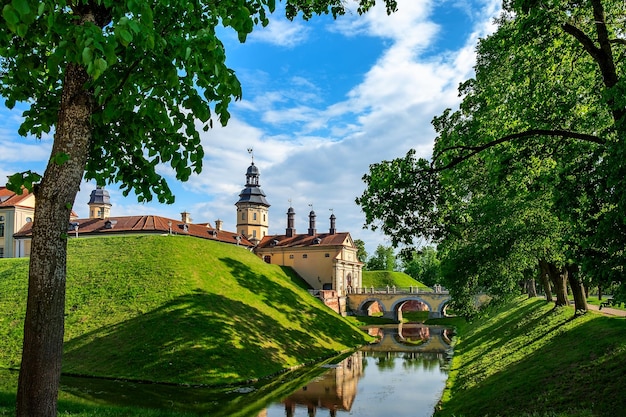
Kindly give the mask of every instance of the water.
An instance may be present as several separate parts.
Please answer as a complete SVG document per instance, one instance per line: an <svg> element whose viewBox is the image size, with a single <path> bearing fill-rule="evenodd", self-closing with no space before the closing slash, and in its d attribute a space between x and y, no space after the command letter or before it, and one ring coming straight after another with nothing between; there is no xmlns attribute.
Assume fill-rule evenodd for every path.
<svg viewBox="0 0 626 417"><path fill-rule="evenodd" d="M310 382L287 397L270 405L257 416L274 417L342 416L379 417L383 416L404 417L430 417L441 395L447 376L441 365L443 358L431 353L369 352L360 351L342 362L334 369Z"/></svg>
<svg viewBox="0 0 626 417"><path fill-rule="evenodd" d="M449 335L445 329L406 325L399 328L372 328L369 332L385 334L381 342L357 352L345 359L322 375L314 379L281 400L273 403L257 416L262 417L308 417L312 416L409 417L431 417L441 396L447 378L448 350ZM435 342L442 342L443 349Z"/></svg>

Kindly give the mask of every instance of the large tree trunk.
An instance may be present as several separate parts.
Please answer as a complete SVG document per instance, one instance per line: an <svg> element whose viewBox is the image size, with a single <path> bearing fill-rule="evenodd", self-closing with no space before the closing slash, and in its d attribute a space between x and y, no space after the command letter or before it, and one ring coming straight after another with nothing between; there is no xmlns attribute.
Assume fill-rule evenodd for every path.
<svg viewBox="0 0 626 417"><path fill-rule="evenodd" d="M556 296L555 307L565 306L569 305L567 294L567 271L564 267L559 270L553 263L548 263L548 273L549 277L553 284Z"/></svg>
<svg viewBox="0 0 626 417"><path fill-rule="evenodd" d="M542 285L548 302L552 302L553 300L550 282L549 277L549 271L547 262L540 260L539 263L539 272Z"/></svg>
<svg viewBox="0 0 626 417"><path fill-rule="evenodd" d="M61 102L51 158L41 182L35 189L35 211L29 273L29 282L22 357L17 394L17 417L55 416L57 412L57 397L61 368L64 326L67 239L70 214L82 178L91 140L90 118L93 110L93 97L84 87L89 78L83 67L71 63L66 69ZM69 159L64 161L63 155L67 155Z"/></svg>
<svg viewBox="0 0 626 417"><path fill-rule="evenodd" d="M578 274L579 269L577 265L571 264L566 267L568 275L569 282L572 292L574 298L575 306L575 314L583 314L587 312L588 308L585 293L584 285Z"/></svg>
<svg viewBox="0 0 626 417"><path fill-rule="evenodd" d="M528 298L532 298L537 297L536 283L534 279L530 278L530 279L525 280L525 286L528 297Z"/></svg>

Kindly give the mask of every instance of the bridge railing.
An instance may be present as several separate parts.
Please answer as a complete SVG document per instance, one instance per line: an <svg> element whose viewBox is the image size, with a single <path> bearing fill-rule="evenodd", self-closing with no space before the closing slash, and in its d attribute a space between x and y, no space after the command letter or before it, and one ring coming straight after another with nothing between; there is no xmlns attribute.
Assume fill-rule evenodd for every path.
<svg viewBox="0 0 626 417"><path fill-rule="evenodd" d="M377 288L378 287L361 287L353 288L351 287L347 289L347 294L418 294L422 293L441 294L446 294L450 293L446 290L443 290L439 285L434 288L425 288L416 286L404 287L389 286Z"/></svg>

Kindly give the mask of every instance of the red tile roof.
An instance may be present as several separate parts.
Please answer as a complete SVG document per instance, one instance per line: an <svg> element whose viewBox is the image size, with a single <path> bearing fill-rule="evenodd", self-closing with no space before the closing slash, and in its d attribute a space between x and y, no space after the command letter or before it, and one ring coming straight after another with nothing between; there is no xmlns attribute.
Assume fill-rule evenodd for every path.
<svg viewBox="0 0 626 417"><path fill-rule="evenodd" d="M171 234L186 235L233 244L238 244L248 247L254 246L249 240L235 233L222 230L219 231L208 224L185 224L181 221L150 215L113 217L105 219L77 219L68 224L68 233L73 234L72 224L78 224L78 236L99 236L135 233L145 233L166 234L170 233L170 222L171 224ZM28 223L13 236L17 238L27 238L32 237L32 223Z"/></svg>
<svg viewBox="0 0 626 417"><path fill-rule="evenodd" d="M317 246L335 246L342 245L349 237L349 232L342 232L333 234L328 233L318 234L312 236L307 234L298 234L292 237L281 235L265 236L258 245L258 249L276 247L294 247Z"/></svg>
<svg viewBox="0 0 626 417"><path fill-rule="evenodd" d="M21 196L9 190L5 187L0 187L0 207L12 207L21 206L21 202L28 198L31 195L27 189L23 189Z"/></svg>

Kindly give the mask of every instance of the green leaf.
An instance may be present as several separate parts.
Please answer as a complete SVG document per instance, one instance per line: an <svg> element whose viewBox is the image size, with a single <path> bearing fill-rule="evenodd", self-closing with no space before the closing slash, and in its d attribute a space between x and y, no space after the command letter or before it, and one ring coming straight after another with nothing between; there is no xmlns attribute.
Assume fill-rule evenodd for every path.
<svg viewBox="0 0 626 417"><path fill-rule="evenodd" d="M28 31L28 27L26 24L22 23L17 26L16 34L17 33L20 37L24 38L26 35Z"/></svg>
<svg viewBox="0 0 626 417"><path fill-rule="evenodd" d="M89 65L93 60L93 52L91 48L87 47L85 47L82 52L82 61L84 65Z"/></svg>
<svg viewBox="0 0 626 417"><path fill-rule="evenodd" d="M7 188L12 191L21 196L23 188L27 189L30 192L32 192L34 187L33 186L41 180L42 176L36 173L29 170L14 174L8 177L8 181L6 185Z"/></svg>
<svg viewBox="0 0 626 417"><path fill-rule="evenodd" d="M58 152L51 156L51 162L57 165L62 165L67 162L70 158L70 156L66 153L62 152Z"/></svg>
<svg viewBox="0 0 626 417"><path fill-rule="evenodd" d="M2 12L3 16L9 27L12 31L15 31L17 25L20 21L20 17L16 11L11 5L7 4L8 5L5 5Z"/></svg>
<svg viewBox="0 0 626 417"><path fill-rule="evenodd" d="M118 32L121 39L123 46L127 46L131 43L133 39L133 35L127 30L122 28Z"/></svg>
<svg viewBox="0 0 626 417"><path fill-rule="evenodd" d="M11 3L12 5L19 14L21 16L22 20L31 14L31 10L27 0L12 0Z"/></svg>

